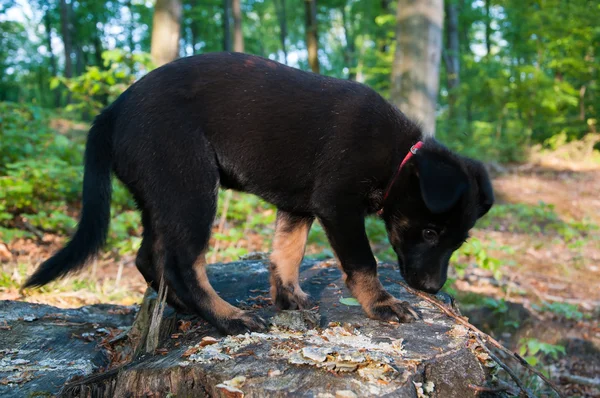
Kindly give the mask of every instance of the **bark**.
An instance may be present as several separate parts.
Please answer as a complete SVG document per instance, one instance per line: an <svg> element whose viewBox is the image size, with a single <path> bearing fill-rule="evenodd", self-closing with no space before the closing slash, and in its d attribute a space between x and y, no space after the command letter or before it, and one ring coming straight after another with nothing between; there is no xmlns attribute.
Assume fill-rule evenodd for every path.
<svg viewBox="0 0 600 398"><path fill-rule="evenodd" d="M53 51L52 40L52 30L50 16L50 12L49 7L45 10L44 17L44 23L46 34L46 44L48 48L49 56L50 68L51 76L54 77L58 76L56 57ZM58 107L60 103L60 93L58 90L54 90L54 106Z"/></svg>
<svg viewBox="0 0 600 398"><path fill-rule="evenodd" d="M385 53L389 50L389 40L387 34L387 30L378 29L380 32L378 40L378 47L380 52ZM381 0L381 6L382 14L386 15L391 13L391 8L392 0ZM373 19L373 23L376 27L374 19Z"/></svg>
<svg viewBox="0 0 600 398"><path fill-rule="evenodd" d="M279 26L280 40L282 49L284 56L284 63L287 64L287 49L286 45L287 33L287 25L286 4L286 0L275 0L275 5Z"/></svg>
<svg viewBox="0 0 600 398"><path fill-rule="evenodd" d="M442 44L443 0L430 0L419 2L415 2L411 0L398 0L396 37L397 45L392 70L391 100L406 114L422 124L425 135L435 134L435 116L437 98L439 87L439 68Z"/></svg>
<svg viewBox="0 0 600 398"><path fill-rule="evenodd" d="M129 9L130 18L128 40L128 44L132 53L135 49L135 42L134 38L135 22L133 8L132 0L128 0L127 5L128 11Z"/></svg>
<svg viewBox="0 0 600 398"><path fill-rule="evenodd" d="M308 54L308 60L311 70L315 73L320 73L320 68L318 58L318 40L317 17L316 0L305 0L305 21L306 39Z"/></svg>
<svg viewBox="0 0 600 398"><path fill-rule="evenodd" d="M76 76L79 76L83 74L85 69L86 62L84 53L82 47L78 42L75 46L75 50L76 62L75 72Z"/></svg>
<svg viewBox="0 0 600 398"><path fill-rule="evenodd" d="M230 13L231 7L231 0L223 0L223 51L232 51L231 36L230 17L231 11Z"/></svg>
<svg viewBox="0 0 600 398"><path fill-rule="evenodd" d="M356 50L355 45L354 36L349 25L348 16L344 5L340 9L342 16L343 27L346 44L344 55L345 64L349 70L348 75L348 80L356 80L356 67L355 63L356 57Z"/></svg>
<svg viewBox="0 0 600 398"><path fill-rule="evenodd" d="M61 0L60 5L60 9L61 31L63 42L65 59L65 63L64 76L68 78L73 77L73 67L71 55L72 53L72 31L70 17L71 11L70 13L71 3L67 4L66 0Z"/></svg>
<svg viewBox="0 0 600 398"><path fill-rule="evenodd" d="M92 21L94 28L93 35L92 39L94 48L94 57L96 66L100 68L104 68L104 64L102 56L103 48L101 38L101 34L98 30L98 22L97 17L94 13L92 17Z"/></svg>
<svg viewBox="0 0 600 398"><path fill-rule="evenodd" d="M153 61L157 67L165 64L177 58L179 54L179 43L181 35L181 27L182 5L180 0L157 0L154 12L151 42L151 53Z"/></svg>
<svg viewBox="0 0 600 398"><path fill-rule="evenodd" d="M490 4L491 0L485 0L485 11L486 15L485 24L485 39L487 53L486 51L487 56L491 55L491 23Z"/></svg>
<svg viewBox="0 0 600 398"><path fill-rule="evenodd" d="M580 98L579 105L580 110L579 115L579 120L584 121L586 116L585 113L585 97L586 87L587 86L583 85L580 87L579 94Z"/></svg>
<svg viewBox="0 0 600 398"><path fill-rule="evenodd" d="M234 52L244 52L244 40L242 26L242 21L241 0L232 0L232 10L234 29L234 33L233 48Z"/></svg>
<svg viewBox="0 0 600 398"><path fill-rule="evenodd" d="M460 47L458 25L458 18L459 12L456 4L450 1L446 1L445 6L446 32L446 47L444 51L444 59L447 75L447 85L449 96L448 100L450 112L450 118L454 118L456 99L456 91L460 83Z"/></svg>

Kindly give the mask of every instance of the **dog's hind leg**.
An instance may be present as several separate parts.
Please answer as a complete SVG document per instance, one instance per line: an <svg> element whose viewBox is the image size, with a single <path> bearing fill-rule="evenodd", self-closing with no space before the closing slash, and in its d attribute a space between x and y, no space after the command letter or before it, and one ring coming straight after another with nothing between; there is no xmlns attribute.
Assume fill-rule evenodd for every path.
<svg viewBox="0 0 600 398"><path fill-rule="evenodd" d="M142 209L142 214L143 236L142 242L137 254L135 262L136 266L146 281L157 293L159 289L160 280L163 275L161 257L164 251L159 237L154 232L152 226L151 218L147 210ZM188 312L185 306L177 297L172 290L167 292L167 303L173 307L179 312Z"/></svg>
<svg viewBox="0 0 600 398"><path fill-rule="evenodd" d="M275 235L273 243L273 251L270 258L271 284L271 292L272 300L279 309L303 309L310 308L314 305L309 295L302 291L299 284L299 269L305 250L308 233L314 219L312 215L296 215L278 209Z"/></svg>
<svg viewBox="0 0 600 398"><path fill-rule="evenodd" d="M169 145L158 145L153 148L154 161L147 164L151 169L153 185L146 187L147 204L152 216L153 233L159 237L164 250L161 259L155 260L157 264L162 263L167 286L188 309L201 316L224 333L234 334L263 329L266 325L260 317L241 310L228 303L217 294L209 282L206 271L205 253L208 247L212 225L215 217L219 179L219 172L215 154L206 139L200 134L189 133L169 140Z"/></svg>

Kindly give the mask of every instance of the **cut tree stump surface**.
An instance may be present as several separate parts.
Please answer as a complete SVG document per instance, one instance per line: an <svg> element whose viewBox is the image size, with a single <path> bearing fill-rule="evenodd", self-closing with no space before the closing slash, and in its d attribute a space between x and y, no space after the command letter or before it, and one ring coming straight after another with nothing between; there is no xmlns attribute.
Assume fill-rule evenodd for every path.
<svg viewBox="0 0 600 398"><path fill-rule="evenodd" d="M67 380L75 376L87 375L109 364L109 359L104 351L97 348L96 342L104 336L114 333L120 329L126 330L134 320L135 308L105 305L88 306L77 309L62 309L50 306L13 301L0 301L0 397L30 397L40 393L55 394Z"/></svg>
<svg viewBox="0 0 600 398"><path fill-rule="evenodd" d="M467 329L457 324L430 304L408 293L393 281L400 279L399 272L388 265L380 265L380 280L393 295L409 302L424 318L411 324L397 324L370 320L352 300L339 300L351 297L343 282L341 273L333 262L304 261L301 270L301 287L319 303L319 308L307 311L275 311L268 298L268 262L261 260L209 265L209 275L213 284L222 297L241 308L253 308L272 324L268 332L223 337L206 322L165 310L163 325L169 329L160 332L163 338L156 353L141 355L130 362L102 373L96 371L106 366L107 354L99 349L97 339L87 343L84 333L100 333L103 328L117 328L132 324L132 314L119 315L114 306L94 306L68 310L16 302L1 302L0 326L5 321L10 330L0 330L0 396L26 396L34 392L56 393L69 377L86 374L90 376L76 378L62 387L61 396L123 397L128 396L173 396L276 397L297 396L318 397L390 396L399 397L476 397L476 391L468 385L483 386L490 380L490 375ZM38 364L49 362L57 362L57 371ZM31 314L38 319L29 323L23 318ZM175 328L174 316L179 320L180 329Z"/></svg>

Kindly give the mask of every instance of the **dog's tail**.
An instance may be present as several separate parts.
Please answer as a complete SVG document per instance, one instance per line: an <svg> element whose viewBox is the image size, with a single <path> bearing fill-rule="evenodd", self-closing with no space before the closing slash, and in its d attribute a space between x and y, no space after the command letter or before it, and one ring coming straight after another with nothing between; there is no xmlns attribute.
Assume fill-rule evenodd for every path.
<svg viewBox="0 0 600 398"><path fill-rule="evenodd" d="M43 286L53 280L62 277L83 267L88 259L99 251L105 243L110 219L110 203L112 190L111 181L111 173L113 160L112 149L112 141L114 120L112 107L107 107L95 120L89 132L86 146L82 198L82 209L79 223L76 231L68 244L39 266L37 270L28 278L23 287Z"/></svg>

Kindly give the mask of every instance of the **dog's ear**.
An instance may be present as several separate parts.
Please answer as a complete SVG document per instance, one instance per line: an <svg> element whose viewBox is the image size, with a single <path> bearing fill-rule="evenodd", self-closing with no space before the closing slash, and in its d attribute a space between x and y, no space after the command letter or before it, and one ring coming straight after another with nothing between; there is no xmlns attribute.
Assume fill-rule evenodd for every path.
<svg viewBox="0 0 600 398"><path fill-rule="evenodd" d="M467 159L467 165L470 172L477 182L478 186L478 193L479 207L478 218L483 217L491 208L494 202L494 196L492 184L486 169L482 162L471 159Z"/></svg>
<svg viewBox="0 0 600 398"><path fill-rule="evenodd" d="M422 149L415 156L417 174L419 178L421 194L427 208L433 213L442 213L448 211L456 204L463 193L467 190L469 183L468 177L456 161L443 153L435 152Z"/></svg>

